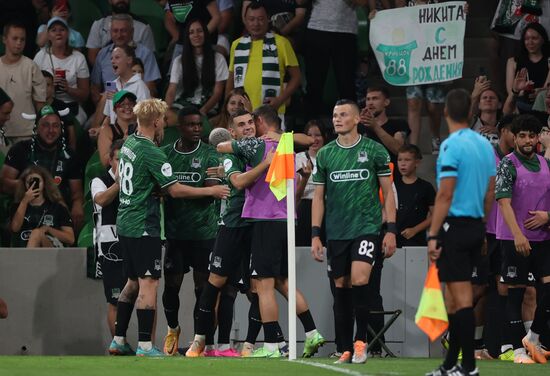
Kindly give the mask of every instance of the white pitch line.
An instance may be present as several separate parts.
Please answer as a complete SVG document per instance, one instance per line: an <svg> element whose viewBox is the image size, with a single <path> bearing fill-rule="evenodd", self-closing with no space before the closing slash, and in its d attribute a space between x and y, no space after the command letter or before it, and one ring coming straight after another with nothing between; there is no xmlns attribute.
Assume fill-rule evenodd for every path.
<svg viewBox="0 0 550 376"><path fill-rule="evenodd" d="M343 368L322 363L313 362L300 360L294 360L292 362L311 366L329 370L340 373L352 376L373 376L375 375L360 372L346 368ZM393 372L383 373L383 374L392 375L398 375L401 373Z"/></svg>

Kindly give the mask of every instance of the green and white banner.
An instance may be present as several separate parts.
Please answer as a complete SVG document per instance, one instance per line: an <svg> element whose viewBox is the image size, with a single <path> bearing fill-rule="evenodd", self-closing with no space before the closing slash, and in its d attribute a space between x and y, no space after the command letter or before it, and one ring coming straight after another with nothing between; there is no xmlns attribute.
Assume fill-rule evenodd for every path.
<svg viewBox="0 0 550 376"><path fill-rule="evenodd" d="M464 7L467 2L461 1L452 1L438 4L399 8L377 12L376 16L371 20L370 33L370 42L385 80L392 85L401 86L420 85L454 80L462 77L464 53L464 38L466 19Z"/></svg>

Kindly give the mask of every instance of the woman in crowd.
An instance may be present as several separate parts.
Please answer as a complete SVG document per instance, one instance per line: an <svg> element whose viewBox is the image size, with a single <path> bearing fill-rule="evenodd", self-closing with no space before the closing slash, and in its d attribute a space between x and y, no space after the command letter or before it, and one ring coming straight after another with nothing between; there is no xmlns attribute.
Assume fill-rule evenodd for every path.
<svg viewBox="0 0 550 376"><path fill-rule="evenodd" d="M65 20L61 18L53 18L47 23L48 37L48 44L38 52L34 58L34 62L43 70L50 72L54 77L55 90L56 92L55 97L65 102L71 113L83 125L87 119L87 116L80 104L86 101L90 92L89 71L87 63L83 54L69 46L69 29Z"/></svg>
<svg viewBox="0 0 550 376"><path fill-rule="evenodd" d="M316 120L310 120L306 125L304 129L304 133L313 138L314 142L307 151L296 154L297 181L296 198L298 217L296 233L296 246L311 246L311 211L312 203L315 187L312 180L312 176L316 169L316 155L319 150L326 143L326 137L322 125Z"/></svg>
<svg viewBox="0 0 550 376"><path fill-rule="evenodd" d="M100 159L103 165L107 167L109 163L109 153L113 142L120 139L126 139L127 136L135 132L137 122L135 114L133 112L133 108L137 102L137 96L131 92L125 90L121 90L114 95L112 100L116 117L115 121L107 126L103 126L100 131L97 146Z"/></svg>
<svg viewBox="0 0 550 376"><path fill-rule="evenodd" d="M537 23L530 23L523 31L519 46L518 51L514 57L508 59L506 73L506 86L509 98L511 97L516 98L516 105L520 112L530 111L537 93L541 90L545 88L550 81L549 67L548 58L550 58L550 45L547 33L543 26ZM528 84L523 91L518 92L514 90L514 80L517 74L525 68L526 70Z"/></svg>
<svg viewBox="0 0 550 376"><path fill-rule="evenodd" d="M15 195L15 203L12 213L9 227L13 235L11 244L15 247L26 247L30 248L47 247L60 247L73 244L75 240L70 214L58 188L49 172L40 166L31 166L24 170L19 179L20 183Z"/></svg>
<svg viewBox="0 0 550 376"><path fill-rule="evenodd" d="M232 115L234 113L241 108L245 109L250 112L252 112L252 108L251 104L250 99L247 94L241 86L232 90L226 98L223 105L221 112L215 117L211 121L214 128L222 128L229 129Z"/></svg>
<svg viewBox="0 0 550 376"><path fill-rule="evenodd" d="M166 101L170 107L175 103L186 105L195 105L203 115L210 117L217 114L217 107L224 92L225 82L228 77L228 68L224 57L219 53L215 52L211 44L207 28L201 21L196 20L189 23L186 27L182 54L175 59L172 67L169 86L166 93Z"/></svg>

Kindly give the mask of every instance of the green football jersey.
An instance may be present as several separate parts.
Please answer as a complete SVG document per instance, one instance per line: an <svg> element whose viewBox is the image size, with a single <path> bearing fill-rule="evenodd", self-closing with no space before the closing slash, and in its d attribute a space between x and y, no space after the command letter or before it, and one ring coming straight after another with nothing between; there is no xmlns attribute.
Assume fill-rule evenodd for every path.
<svg viewBox="0 0 550 376"><path fill-rule="evenodd" d="M230 181L230 176L236 173L244 173L246 169L245 163L239 158L233 154L225 154L223 160L223 164L228 184L231 190L224 209L221 214L222 218L222 223L227 227L232 228L249 226L251 224L243 219L241 216L245 200L245 190L239 190L232 185Z"/></svg>
<svg viewBox="0 0 550 376"><path fill-rule="evenodd" d="M327 239L332 240L345 240L354 239L362 235L379 234L382 226L382 209L379 197L379 185L378 176L391 176L389 153L382 145L362 136L355 145L345 147L339 144L337 140L332 141L319 150L316 161L317 170L313 178L314 184L323 184L325 188L325 212Z"/></svg>
<svg viewBox="0 0 550 376"><path fill-rule="evenodd" d="M196 199L180 199L166 198L165 203L165 231L167 239L192 240L202 240L215 238L217 232L219 215L219 206L218 201L208 197ZM176 149L177 142L162 148L174 170L174 175L180 184L196 187L203 187L206 180L211 180L220 181L220 179L207 178L207 168L219 166L220 160L218 154L213 146L200 142L192 152L181 152Z"/></svg>
<svg viewBox="0 0 550 376"><path fill-rule="evenodd" d="M138 238L144 236L151 236L156 237L160 236L160 207L158 195L152 195L153 189L158 186L162 189L176 182L176 178L173 175L171 166L167 161L165 154L148 138L134 134L128 137L120 151L119 160L120 191L119 196L120 202L117 219L117 230L119 234L127 237Z"/></svg>

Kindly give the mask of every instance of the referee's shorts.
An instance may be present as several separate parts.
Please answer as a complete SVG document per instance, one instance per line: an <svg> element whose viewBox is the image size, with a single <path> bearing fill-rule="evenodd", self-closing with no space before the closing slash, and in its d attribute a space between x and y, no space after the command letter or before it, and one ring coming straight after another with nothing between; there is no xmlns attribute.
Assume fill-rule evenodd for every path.
<svg viewBox="0 0 550 376"><path fill-rule="evenodd" d="M480 218L464 217L446 217L439 234L442 250L441 254L437 262L437 266L439 270L439 277L442 282L448 282L471 281L472 277L473 266L478 265L481 257L481 249L483 245L485 234L485 226Z"/></svg>

